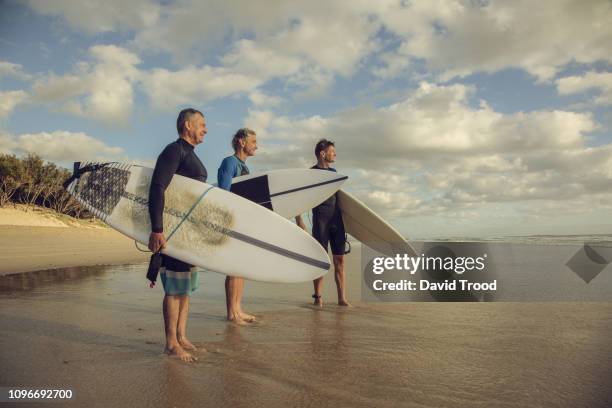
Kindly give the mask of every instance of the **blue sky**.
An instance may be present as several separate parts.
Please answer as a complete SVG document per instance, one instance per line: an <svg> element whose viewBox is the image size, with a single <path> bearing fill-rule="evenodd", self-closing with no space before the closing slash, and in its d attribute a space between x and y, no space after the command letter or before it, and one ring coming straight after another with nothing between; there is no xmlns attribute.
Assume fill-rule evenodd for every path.
<svg viewBox="0 0 612 408"><path fill-rule="evenodd" d="M197 151L214 179L219 162L230 152L229 141L234 131L244 125L257 130L260 149L248 162L253 172L312 165L314 144L321 136L337 141L337 169L351 177L346 187L410 237L485 236L536 234L612 233L612 45L612 4L608 1L553 1L532 2L412 1L332 1L206 2L187 0L174 2L132 1L81 2L59 1L2 1L0 15L0 152L21 155L32 153L65 166L76 160L120 160L152 165L161 148L176 137L175 118L181 107L194 106L205 113L210 131Z"/></svg>

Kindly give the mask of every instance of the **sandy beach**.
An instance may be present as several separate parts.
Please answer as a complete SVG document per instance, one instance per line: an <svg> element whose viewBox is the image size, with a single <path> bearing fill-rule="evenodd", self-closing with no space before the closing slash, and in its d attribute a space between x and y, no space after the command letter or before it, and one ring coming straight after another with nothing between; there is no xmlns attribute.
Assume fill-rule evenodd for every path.
<svg viewBox="0 0 612 408"><path fill-rule="evenodd" d="M311 283L287 285L247 282L244 301L245 310L257 314L259 322L242 328L225 322L224 275L202 271L202 288L192 296L188 335L200 349L196 354L200 361L189 365L162 355L164 341L161 311L162 288L149 289L144 276L148 254L136 251L133 241L112 230L90 222L76 223L47 214L11 210L0 212L0 362L0 387L71 389L75 397L60 406L149 407L241 406L462 407L606 407L612 405L611 381L612 302L472 303L369 302L364 299L360 245L353 245L353 252L346 257L347 285L352 308L335 306L335 290L332 274L325 279L322 310L311 307ZM499 243L489 248L490 255L501 254L502 273L521 271L528 276L551 267L551 261L562 262L575 249ZM609 275L603 274L597 282L608 285ZM573 285L581 283L573 274L568 277Z"/></svg>
<svg viewBox="0 0 612 408"><path fill-rule="evenodd" d="M485 303L374 303L361 301L360 251L357 245L347 259L348 294L354 308L342 308L335 305L333 277L327 274L323 294L326 304L322 311L310 307L311 283L287 285L246 282L244 308L258 316L259 322L242 328L225 322L224 276L203 271L201 289L192 296L188 335L201 350L195 353L200 361L189 365L162 355L164 341L161 311L162 288L149 289L144 277L146 264L76 267L0 277L0 351L0 385L21 388L49 387L73 390L74 400L64 401L59 406L168 407L224 406L229 407L314 407L337 406L366 407L609 407L612 402L612 353L609 346L612 335L612 302ZM71 231L63 239L79 241L88 234ZM10 232L27 242L28 230ZM30 235L30 243L35 249L39 234ZM86 244L76 252L87 253Z"/></svg>
<svg viewBox="0 0 612 408"><path fill-rule="evenodd" d="M146 260L150 254L140 252L135 247L134 242L115 231L110 229L96 229L48 227L0 226L0 275L29 271L41 270L75 266L127 264Z"/></svg>
<svg viewBox="0 0 612 408"><path fill-rule="evenodd" d="M143 262L149 255L135 249L134 241L111 229L103 226L100 222L78 221L46 210L38 209L25 211L23 206L15 208L0 208L0 275L29 271L34 271L66 267L96 265L111 265Z"/></svg>

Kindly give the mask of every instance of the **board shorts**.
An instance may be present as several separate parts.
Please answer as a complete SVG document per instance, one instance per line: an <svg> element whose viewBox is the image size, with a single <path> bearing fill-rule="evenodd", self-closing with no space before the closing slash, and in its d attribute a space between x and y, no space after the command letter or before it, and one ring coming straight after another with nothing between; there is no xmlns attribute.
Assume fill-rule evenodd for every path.
<svg viewBox="0 0 612 408"><path fill-rule="evenodd" d="M346 237L344 225L341 215L336 214L330 219L325 217L314 215L313 218L313 224L312 235L323 247L327 252L329 244L333 255L345 255L345 243Z"/></svg>
<svg viewBox="0 0 612 408"><path fill-rule="evenodd" d="M181 296L188 295L198 289L199 285L199 273L194 266L190 271L180 272L173 271L162 267L160 270L160 275L165 294L172 296Z"/></svg>

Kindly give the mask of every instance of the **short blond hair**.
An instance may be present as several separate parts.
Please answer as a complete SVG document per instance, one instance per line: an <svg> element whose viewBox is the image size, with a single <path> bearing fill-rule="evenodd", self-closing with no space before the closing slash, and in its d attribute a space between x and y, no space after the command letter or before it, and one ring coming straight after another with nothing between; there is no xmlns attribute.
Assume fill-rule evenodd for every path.
<svg viewBox="0 0 612 408"><path fill-rule="evenodd" d="M238 130L233 137L231 143L234 150L236 152L238 151L240 144L240 140L245 140L248 136L249 135L256 135L255 131L249 128L244 127Z"/></svg>

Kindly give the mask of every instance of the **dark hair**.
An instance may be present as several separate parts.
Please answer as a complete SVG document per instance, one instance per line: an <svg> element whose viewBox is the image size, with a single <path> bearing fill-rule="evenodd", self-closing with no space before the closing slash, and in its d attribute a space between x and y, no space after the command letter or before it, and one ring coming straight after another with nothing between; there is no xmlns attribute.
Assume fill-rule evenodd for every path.
<svg viewBox="0 0 612 408"><path fill-rule="evenodd" d="M334 142L328 140L323 138L318 141L315 147L315 155L318 160L319 156L319 153L324 150L325 150L330 146L335 146Z"/></svg>
<svg viewBox="0 0 612 408"><path fill-rule="evenodd" d="M191 117L197 114L201 115L203 117L205 116L199 111L195 109L191 108L187 108L182 110L181 110L177 118L177 131L180 137L182 135L185 129L185 122L190 121Z"/></svg>
<svg viewBox="0 0 612 408"><path fill-rule="evenodd" d="M237 152L239 147L239 144L240 140L243 140L247 138L249 134L253 134L254 135L256 134L254 130L247 128L240 128L235 134L232 139L231 144L235 152Z"/></svg>

